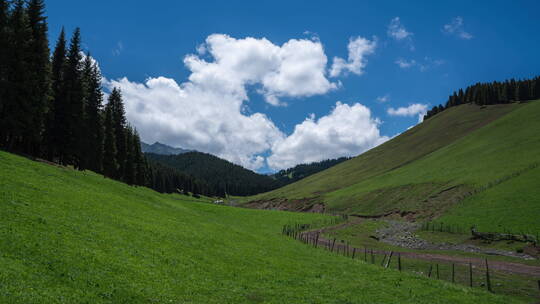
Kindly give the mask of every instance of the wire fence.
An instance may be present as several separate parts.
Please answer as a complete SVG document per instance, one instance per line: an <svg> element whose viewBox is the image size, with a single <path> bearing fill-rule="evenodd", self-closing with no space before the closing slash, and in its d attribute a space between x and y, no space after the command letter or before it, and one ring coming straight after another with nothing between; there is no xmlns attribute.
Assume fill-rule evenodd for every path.
<svg viewBox="0 0 540 304"><path fill-rule="evenodd" d="M366 263L377 265L385 269L395 269L399 271L409 272L435 279L444 280L456 284L477 288L485 288L488 292L512 295L524 298L532 298L540 296L540 276L520 275L499 271L493 271L490 266L494 262L487 259L471 258L467 261L453 262L421 259L415 256L414 252L403 252L387 251L365 247L359 248L352 246L348 241L340 240L335 238L329 239L322 237L322 230L309 227L323 228L319 224L315 225L311 224L303 224L283 225L282 234L299 241L311 247L327 250L332 253L356 260L361 260ZM333 220L340 223L346 220L343 218Z"/></svg>

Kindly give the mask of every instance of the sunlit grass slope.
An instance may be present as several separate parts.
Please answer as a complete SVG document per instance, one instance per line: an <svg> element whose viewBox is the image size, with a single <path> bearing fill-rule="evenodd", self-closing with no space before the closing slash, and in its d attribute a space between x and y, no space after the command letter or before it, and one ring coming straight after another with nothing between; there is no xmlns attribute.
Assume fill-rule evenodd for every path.
<svg viewBox="0 0 540 304"><path fill-rule="evenodd" d="M469 223L475 219L487 229L502 227L517 229L528 227L534 231L540 230L540 198L537 193L540 183L535 168L540 160L540 102L535 101L524 104L500 105L481 108L473 105L464 105L447 110L387 143L360 156L302 181L262 195L257 198L283 197L288 198L317 197L332 211L377 215L393 210L417 212L436 210L443 212L449 208L453 210L453 222ZM448 189L453 189L455 195L446 197ZM466 200L454 206L461 198ZM471 196L472 191L481 191Z"/></svg>
<svg viewBox="0 0 540 304"><path fill-rule="evenodd" d="M469 227L476 225L477 229L481 231L509 231L515 233L526 233L537 235L540 231L540 166L522 174L503 183L471 197L449 210L447 214L437 220L438 222Z"/></svg>
<svg viewBox="0 0 540 304"><path fill-rule="evenodd" d="M514 300L413 275L400 273L328 253L281 236L280 231L283 224L296 222L305 223L320 219L322 215L252 210L208 204L182 196L160 194L144 188L134 188L89 172L82 173L29 160L0 151L0 303L291 303L510 303Z"/></svg>
<svg viewBox="0 0 540 304"><path fill-rule="evenodd" d="M326 170L279 189L253 197L254 199L272 197L302 198L316 196L321 193L325 193L340 189L403 166L447 145L473 131L489 123L519 107L519 105L494 105L482 109L478 106L466 105L451 108L383 144L352 159L337 165Z"/></svg>

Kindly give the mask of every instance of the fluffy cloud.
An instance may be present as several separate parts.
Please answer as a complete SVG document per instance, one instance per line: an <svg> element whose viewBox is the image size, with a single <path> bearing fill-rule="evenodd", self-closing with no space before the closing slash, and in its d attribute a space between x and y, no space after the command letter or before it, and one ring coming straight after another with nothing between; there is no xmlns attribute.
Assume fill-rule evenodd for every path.
<svg viewBox="0 0 540 304"><path fill-rule="evenodd" d="M121 89L125 100L127 117L139 131L143 140L149 142L159 141L175 146L211 153L251 169L258 169L264 165L265 159L261 154L271 149L275 143L283 140L285 136L266 115L260 113L246 114L244 102L248 100L247 87L251 85L260 85L258 90L270 104L281 105L280 97L303 97L326 93L338 86L325 78L327 59L320 41L292 39L280 46L274 44L264 38L260 39L250 38L236 39L226 35L214 34L207 37L206 42L197 47L197 55L191 54L184 57L184 63L191 72L189 81L179 84L175 80L163 77L149 78L143 83L132 82L126 78L115 80L104 80L107 88L117 87Z"/></svg>
<svg viewBox="0 0 540 304"><path fill-rule="evenodd" d="M193 83L188 82L180 85L172 79L160 77L148 79L145 83L132 82L125 78L106 82L107 87L119 87L124 97L128 120L136 126L143 140L149 142L159 141L175 146L203 151L214 154L251 169L257 169L264 165L264 159L259 154L271 148L272 144L277 141L282 140L284 136L264 114L258 113L246 115L241 112L242 101L236 95L219 91L207 90Z"/></svg>
<svg viewBox="0 0 540 304"><path fill-rule="evenodd" d="M452 34L462 39L468 40L473 38L472 34L469 33L464 30L463 22L463 18L459 16L452 19L452 20L449 24L445 24L443 27L442 31L448 34Z"/></svg>
<svg viewBox="0 0 540 304"><path fill-rule="evenodd" d="M375 39L371 41L367 39L360 37L351 38L348 45L348 60L342 59L344 58L334 57L332 66L330 70L330 76L335 77L339 76L342 72L347 71L358 75L362 74L367 62L366 56L374 53L377 45L377 43Z"/></svg>
<svg viewBox="0 0 540 304"><path fill-rule="evenodd" d="M279 97L305 97L325 93L338 87L335 83L330 82L325 75L327 59L320 41L291 39L281 46L276 45L264 38L260 39L251 38L237 39L221 34L214 34L207 37L205 44L198 47L199 55L189 55L185 57L184 63L192 72L189 78L190 82L208 90L234 94L240 99L247 100L246 85L261 84L262 88L258 91L263 94L267 102L273 105L281 105ZM214 60L209 62L199 56L207 53Z"/></svg>
<svg viewBox="0 0 540 304"><path fill-rule="evenodd" d="M387 110L387 114L391 116L395 116L410 117L417 115L418 115L418 121L422 123L423 117L426 113L428 108L428 104L424 104L414 103L416 104L412 104L407 107L400 107L396 109L391 107Z"/></svg>
<svg viewBox="0 0 540 304"><path fill-rule="evenodd" d="M395 61L395 62L400 68L405 69L409 68L417 64L415 60L408 60L401 58L400 58Z"/></svg>
<svg viewBox="0 0 540 304"><path fill-rule="evenodd" d="M314 115L307 118L300 124L296 126L293 133L285 139L277 142L272 148L272 154L268 159L269 166L274 169L281 169L293 166L299 163L319 161L325 159L343 156L355 156L386 141L388 137L380 135L379 129L380 121L371 116L371 111L366 107L358 103L350 106L337 101L335 108L327 115L316 120Z"/></svg>
<svg viewBox="0 0 540 304"><path fill-rule="evenodd" d="M393 18L388 26L387 33L389 36L397 40L401 40L409 38L414 34L412 33L407 31L405 27L402 25L399 17L394 17L396 18Z"/></svg>
<svg viewBox="0 0 540 304"><path fill-rule="evenodd" d="M104 80L104 85L110 89L116 87L120 88L124 97L127 118L136 127L145 142L159 141L174 146L207 152L254 170L268 164L273 168L280 169L300 163L348 155L356 155L388 139L379 134L379 121L371 117L370 110L359 104L351 106L339 103L329 115L316 120L312 117L297 125L293 134L287 137L265 114L247 112L248 86L256 86L258 93L263 95L266 101L273 105L282 105L281 97L295 98L323 94L338 87L326 78L327 58L319 40L292 39L280 46L265 39L248 38L238 39L226 35L214 34L209 36L204 43L196 48L197 53L188 55L184 59L184 63L191 73L186 82L178 83L173 79L162 77L149 78L143 83L133 82L126 78L114 80ZM358 74L365 65L364 57L376 43L358 37L349 43L349 59L341 68ZM262 156L269 154L269 159Z"/></svg>
<svg viewBox="0 0 540 304"><path fill-rule="evenodd" d="M393 18L388 26L387 31L387 35L392 38L398 41L404 41L408 44L411 51L415 50L412 40L413 33L408 31L407 30L402 24L399 17L394 17L396 18Z"/></svg>

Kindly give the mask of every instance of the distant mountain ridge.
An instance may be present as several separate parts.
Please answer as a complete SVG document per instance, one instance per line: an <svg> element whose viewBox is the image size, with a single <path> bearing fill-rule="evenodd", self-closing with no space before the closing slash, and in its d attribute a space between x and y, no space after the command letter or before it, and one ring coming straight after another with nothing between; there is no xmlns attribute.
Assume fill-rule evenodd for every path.
<svg viewBox="0 0 540 304"><path fill-rule="evenodd" d="M142 150L150 164L164 166L178 172L198 179L204 193L212 193L218 196L225 196L225 194L244 196L270 191L299 180L350 159L346 157L307 164L301 164L291 168L267 175L257 173L225 160L211 154L176 148L157 142L151 145L141 142Z"/></svg>
<svg viewBox="0 0 540 304"><path fill-rule="evenodd" d="M149 144L142 142L141 143L141 148L143 153L151 153L163 155L176 155L185 153L189 152L193 152L193 150L189 150L185 149L172 147L168 145L157 142L153 143L154 144Z"/></svg>
<svg viewBox="0 0 540 304"><path fill-rule="evenodd" d="M278 188L281 184L269 176L259 174L223 159L210 154L195 151L171 155L166 155L154 153L147 153L145 154L150 163L158 163L162 165L192 176L205 182L217 196L232 195L251 195L272 190Z"/></svg>

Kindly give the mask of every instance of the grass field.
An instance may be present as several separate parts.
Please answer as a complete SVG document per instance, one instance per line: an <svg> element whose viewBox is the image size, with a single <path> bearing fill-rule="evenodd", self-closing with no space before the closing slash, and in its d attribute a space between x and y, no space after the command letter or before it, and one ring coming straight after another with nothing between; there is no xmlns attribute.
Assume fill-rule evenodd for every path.
<svg viewBox="0 0 540 304"><path fill-rule="evenodd" d="M475 224L483 231L500 231L504 229L519 231L540 231L540 180L538 176L540 157L540 102L534 101L529 103L480 107L472 105L463 105L447 110L388 142L353 159L293 184L246 200L260 199L317 197L317 201L324 202L329 212L357 213L369 215L378 215L394 210L416 212L419 218L436 218L450 210L443 219L449 223L468 226Z"/></svg>
<svg viewBox="0 0 540 304"><path fill-rule="evenodd" d="M0 303L375 303L504 303L519 302L518 298L497 296L483 291L431 280L421 276L389 270L383 271L378 267L331 254L282 236L280 230L283 224L311 222L327 218L323 215L254 210L212 205L185 196L160 194L145 188L130 187L90 172L79 172L32 161L0 151Z"/></svg>

